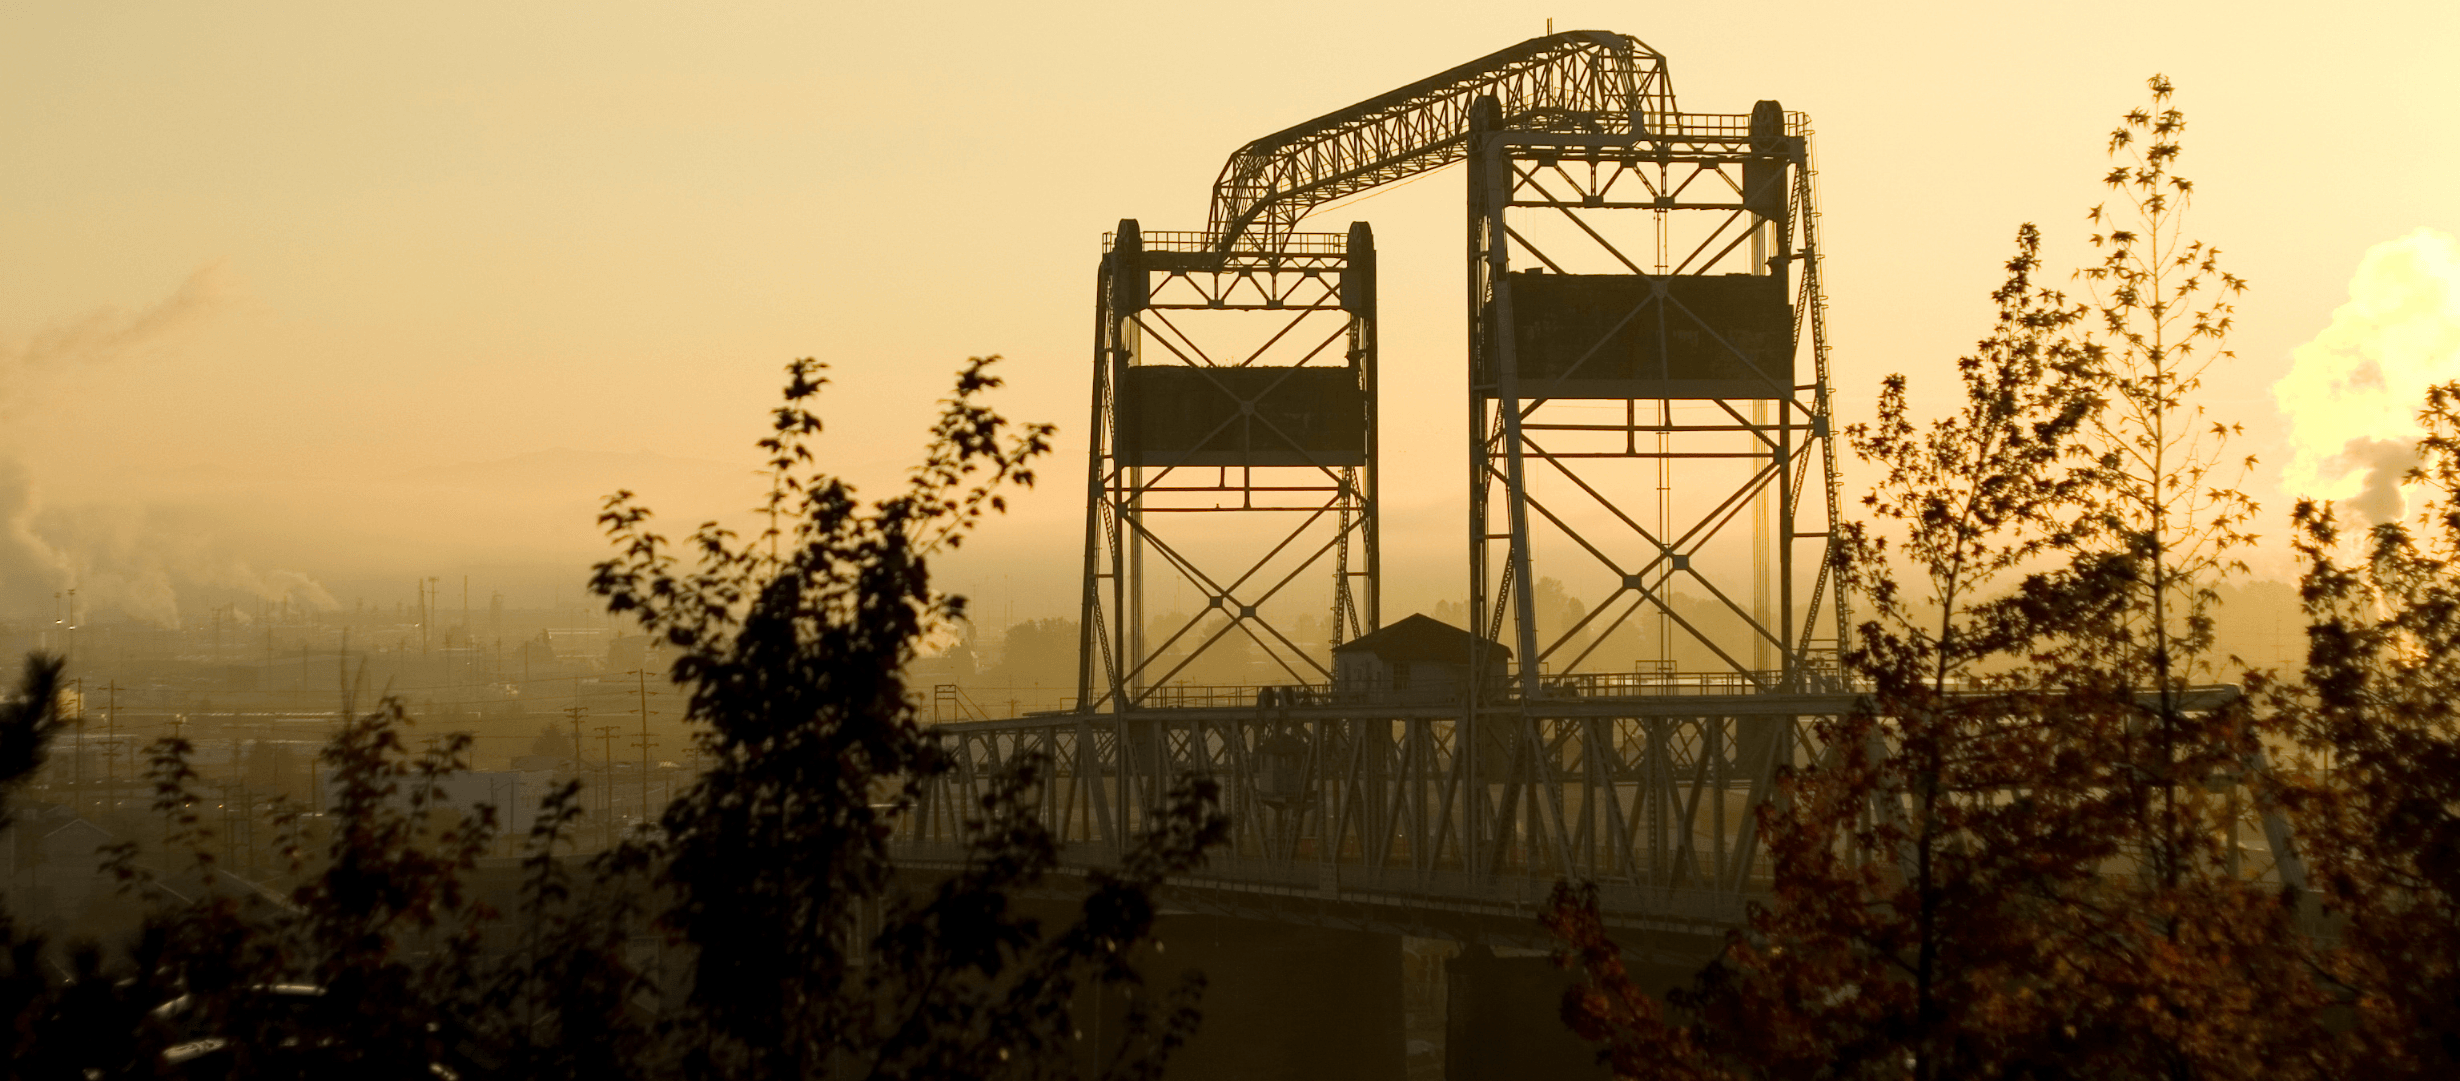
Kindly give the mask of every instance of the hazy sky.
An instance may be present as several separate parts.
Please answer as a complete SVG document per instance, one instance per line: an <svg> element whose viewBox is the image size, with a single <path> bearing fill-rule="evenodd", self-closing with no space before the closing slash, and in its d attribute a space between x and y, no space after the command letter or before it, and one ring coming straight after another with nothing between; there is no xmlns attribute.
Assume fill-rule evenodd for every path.
<svg viewBox="0 0 2460 1081"><path fill-rule="evenodd" d="M1099 235L1124 216L1154 228L1199 228L1220 161L1244 141L1557 27L1628 32L1666 53L1685 109L1735 113L1771 97L1814 118L1840 400L1856 416L1889 370L1944 389L1953 357L1987 329L1988 299L2018 222L2042 222L2057 266L2084 258L2082 209L2101 198L2102 138L2155 70L2176 78L2192 126L2181 172L2199 182L2193 228L2254 283L2211 404L2247 424L2267 511L2285 510L2278 470L2294 456L2272 391L2299 355L2315 388L2460 376L2449 242L2456 231L2460 22L2452 5L2176 4L1320 4L1235 4L11 4L0 7L0 606L43 604L61 574L135 611L188 613L225 594L324 588L341 603L407 600L413 575L461 576L523 604L571 597L598 544L588 516L599 494L629 484L682 525L751 500L750 448L786 360L812 354L835 365L831 440L846 472L877 480L908 457L949 372L968 354L1007 354L1011 412L1064 425L1045 483L944 579L1019 617L1071 611L1081 506L1090 288ZM1332 212L1312 229L1373 221L1382 255L1388 519L1393 601L1403 613L1460 589L1461 179L1450 172ZM2379 394L2359 413L2304 424L2312 440L2395 434L2408 405ZM2380 300L2336 317L2370 248L2399 240L2370 263Z"/></svg>

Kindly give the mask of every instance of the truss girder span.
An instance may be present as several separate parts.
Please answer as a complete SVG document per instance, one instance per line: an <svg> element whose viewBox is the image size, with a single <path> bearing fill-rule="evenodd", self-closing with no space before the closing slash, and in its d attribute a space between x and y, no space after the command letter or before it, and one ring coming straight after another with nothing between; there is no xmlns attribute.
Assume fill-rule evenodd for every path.
<svg viewBox="0 0 2460 1081"><path fill-rule="evenodd" d="M1232 155L1216 181L1209 226L1217 252L1277 251L1304 216L1326 203L1461 160L1467 153L1468 112L1480 97L1500 101L1507 123L1519 130L1623 136L1680 125L1663 56L1636 39L1603 31L1574 31L1533 39L1247 144Z"/></svg>
<svg viewBox="0 0 2460 1081"><path fill-rule="evenodd" d="M1436 937L1493 937L1504 924L1535 932L1534 916L1556 879L1597 882L1609 923L1714 940L1770 888L1775 864L1758 834L1753 809L1772 797L1782 769L1822 758L1808 721L1872 708L1862 693L1771 694L1727 683L1658 688L1592 685L1579 697L1487 702L1472 716L1459 707L1396 705L1371 695L1276 695L1268 705L1060 715L936 726L952 768L928 778L915 805L895 820L892 839L904 857L962 865L969 827L997 774L1031 754L1047 764L1027 802L1077 871L1116 867L1123 850L1148 828L1170 785L1190 775L1214 780L1231 819L1230 841L1172 887L1248 897L1270 918L1366 926ZM2303 872L2277 813L2249 800L2231 832L2246 843L2241 876L2254 882L2304 884ZM2234 685L2192 687L2174 703L2193 712L2224 708L2242 696ZM1901 802L1874 798L1869 814L1906 815ZM1486 918L1474 936L1461 927Z"/></svg>
<svg viewBox="0 0 2460 1081"><path fill-rule="evenodd" d="M1138 707L1158 688L1191 683L1262 684L1314 683L1328 680L1329 648L1379 627L1374 250L1371 232L1361 223L1345 234L1295 234L1274 254L1216 257L1201 234L1145 232L1131 220L1107 239L1099 266L1077 709L1114 712Z"/></svg>
<svg viewBox="0 0 2460 1081"><path fill-rule="evenodd" d="M1191 773L1218 781L1232 824L1232 840L1188 881L1230 890L1290 890L1347 898L1382 897L1404 906L1505 904L1533 911L1552 881L1565 877L1606 883L1615 917L1708 935L1739 923L1745 898L1765 889L1771 868L1747 809L1765 797L1774 766L1795 756L1793 718L1756 706L1740 717L1707 714L1717 703L1664 713L1489 716L1476 750L1456 711L1184 710L1074 716L941 726L955 768L932 782L895 837L911 853L957 855L967 822L997 771L1031 753L1053 764L1031 802L1076 865L1109 866L1149 821L1170 783ZM1832 708L1824 701L1776 708Z"/></svg>

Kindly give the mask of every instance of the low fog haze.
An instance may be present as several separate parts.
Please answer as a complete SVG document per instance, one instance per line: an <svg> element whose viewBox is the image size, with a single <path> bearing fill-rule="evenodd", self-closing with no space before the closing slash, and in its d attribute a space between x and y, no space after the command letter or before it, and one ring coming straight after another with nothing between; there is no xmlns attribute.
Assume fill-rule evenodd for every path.
<svg viewBox="0 0 2460 1081"><path fill-rule="evenodd" d="M1153 229L1198 228L1219 162L1241 143L1555 26L1612 25L1666 52L1684 106L1714 113L1777 97L1816 124L1839 412L1862 418L1887 372L1910 373L1917 405L1949 401L1953 358L1988 330L1989 300L2018 222L2042 222L2054 267L2090 259L2083 210L2102 199L2100 134L2156 69L2172 76L2194 121L2195 226L2247 278L2229 358L2207 376L2213 410L2247 426L2253 491L2275 517L2301 492L2339 498L2365 517L2393 515L2418 392L2460 372L2459 227L2438 185L2460 156L2430 104L2450 99L2452 14L2421 5L2389 37L2354 23L2086 4L2020 15L1942 4L1880 18L1820 5L1776 5L1740 23L1720 9L1359 5L1335 9L1269 3L1230 32L1197 10L1057 11L977 4L914 12L755 4L685 19L631 10L568 14L451 4L397 13L298 5L124 13L84 5L20 7L0 18L0 233L13 257L0 271L0 618L28 633L62 619L193 631L270 604L313 619L415 604L430 576L535 613L573 612L603 542L592 519L607 492L634 489L679 534L707 517L746 516L762 489L754 449L785 362L808 355L830 363L828 461L875 495L895 485L953 371L969 355L1004 353L1002 409L1062 427L1036 488L939 573L974 602L970 635L948 652L997 703L1070 693L1082 552L1088 308L1099 235L1129 215ZM1464 566L1459 173L1450 170L1332 208L1309 228L1373 221L1383 264L1385 619L1460 604ZM2283 130L2403 150L2363 199L2316 214L2312 181L2280 160ZM2274 517L2254 582L2292 574ZM1597 600L1559 585L1566 612ZM1847 505L1867 473L1847 463Z"/></svg>

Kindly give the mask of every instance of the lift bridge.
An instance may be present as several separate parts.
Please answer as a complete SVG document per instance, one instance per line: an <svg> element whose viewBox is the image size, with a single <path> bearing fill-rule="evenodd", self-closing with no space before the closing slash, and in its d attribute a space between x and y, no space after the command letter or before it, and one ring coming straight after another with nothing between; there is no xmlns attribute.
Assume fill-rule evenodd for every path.
<svg viewBox="0 0 2460 1081"><path fill-rule="evenodd" d="M1800 720L1850 707L1836 672L1849 617L1827 571L1838 497L1809 122L1769 100L1729 115L1678 109L1665 58L1633 37L1584 30L1540 37L1245 145L1223 167L1205 231L1147 231L1131 219L1106 238L1096 283L1078 698L1064 712L940 726L958 761L898 838L910 858L956 858L963 819L991 773L1020 754L1041 753L1056 766L1038 805L1082 867L1112 860L1179 774L1217 777L1234 820L1235 843L1173 892L1173 905L1303 923L1504 941L1538 934L1529 916L1558 876L1598 881L1610 923L1680 935L1714 935L1735 924L1769 872L1749 810L1770 797L1776 767L1801 757ZM1332 234L1298 230L1311 211L1457 163L1467 182L1467 627L1383 622L1379 350L1375 243L1366 222ZM1414 399L1439 373L1415 361L1398 373ZM1564 616L1552 585L1603 599Z"/></svg>

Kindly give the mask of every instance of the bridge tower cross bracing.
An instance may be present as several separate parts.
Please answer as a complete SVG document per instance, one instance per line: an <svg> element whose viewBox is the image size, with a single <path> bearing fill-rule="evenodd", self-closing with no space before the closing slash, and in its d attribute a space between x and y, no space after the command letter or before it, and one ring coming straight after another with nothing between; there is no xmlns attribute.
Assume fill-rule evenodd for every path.
<svg viewBox="0 0 2460 1081"><path fill-rule="evenodd" d="M1336 645L1380 627L1374 244L1363 222L1343 234L1283 232L1269 249L1215 250L1212 234L1147 232L1130 219L1106 239L1098 274L1078 691L1079 711L1117 713L1178 703L1188 673L1223 670L1206 662L1237 655L1253 670L1230 684L1320 684L1331 680L1322 645ZM1300 631L1304 621L1322 628L1322 638Z"/></svg>
<svg viewBox="0 0 2460 1081"><path fill-rule="evenodd" d="M1806 694L1833 687L1848 619L1827 575L1839 506L1807 124L1770 101L1746 115L1671 114L1660 126L1636 132L1534 130L1520 125L1490 96L1472 110L1468 179L1470 599L1478 630L1513 647L1517 667L1509 695L1523 702L1675 678L1677 661L1756 693ZM1533 602L1549 565L1599 600L1563 627L1544 627ZM1633 670L1599 664L1617 637L1650 653Z"/></svg>

